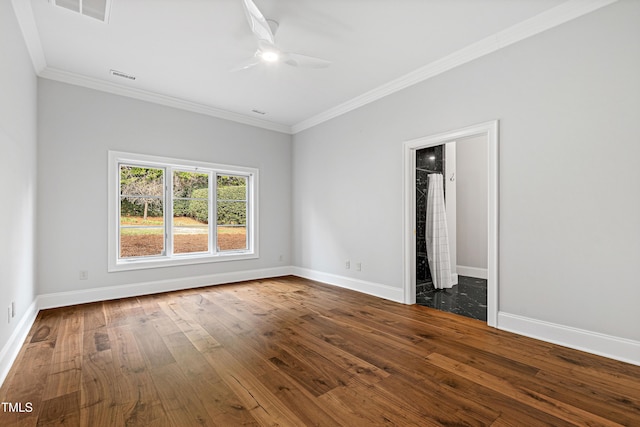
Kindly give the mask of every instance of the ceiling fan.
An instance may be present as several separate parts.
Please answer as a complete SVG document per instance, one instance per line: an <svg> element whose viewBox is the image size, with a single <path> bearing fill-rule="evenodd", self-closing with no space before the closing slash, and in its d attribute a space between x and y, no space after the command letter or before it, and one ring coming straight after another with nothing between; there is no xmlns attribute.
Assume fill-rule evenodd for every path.
<svg viewBox="0 0 640 427"><path fill-rule="evenodd" d="M250 68L258 65L262 63L275 63L280 62L294 67L313 68L324 68L329 66L330 62L326 60L296 53L281 51L275 44L274 35L278 27L278 22L271 20L267 20L260 11L252 0L243 0L244 9L251 29L258 42L258 48L253 57L244 61L236 66L230 71L238 71Z"/></svg>

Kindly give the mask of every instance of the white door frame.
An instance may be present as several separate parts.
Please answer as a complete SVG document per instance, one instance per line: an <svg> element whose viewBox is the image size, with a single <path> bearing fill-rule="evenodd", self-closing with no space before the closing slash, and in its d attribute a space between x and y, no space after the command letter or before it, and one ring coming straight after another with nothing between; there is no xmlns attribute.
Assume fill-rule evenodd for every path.
<svg viewBox="0 0 640 427"><path fill-rule="evenodd" d="M487 325L497 328L498 310L498 237L499 213L498 186L499 182L498 147L498 132L499 124L498 119L472 126L406 141L403 145L403 153L404 163L403 167L404 181L403 187L404 209L403 245L404 275L404 304L415 304L416 298L415 259L415 231L416 227L415 186L416 178L415 166L416 150L442 144L459 139L474 136L486 136L488 144L488 265L487 292Z"/></svg>

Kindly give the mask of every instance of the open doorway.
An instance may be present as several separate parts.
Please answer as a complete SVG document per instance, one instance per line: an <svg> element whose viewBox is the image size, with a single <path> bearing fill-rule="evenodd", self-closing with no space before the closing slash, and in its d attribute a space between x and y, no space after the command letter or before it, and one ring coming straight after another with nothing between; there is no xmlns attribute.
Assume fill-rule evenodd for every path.
<svg viewBox="0 0 640 427"><path fill-rule="evenodd" d="M486 123L405 142L404 147L405 153L405 303L413 304L418 303L487 321L490 326L496 326L498 307L497 247L498 217L498 162L497 139L498 121ZM433 284L424 238L426 225L424 215L426 209L427 177L432 174L442 175L444 201L448 234L448 251L450 262L450 281L441 289Z"/></svg>
<svg viewBox="0 0 640 427"><path fill-rule="evenodd" d="M415 150L416 162L416 304L422 305L480 320L487 321L487 307L488 193L487 181L488 173L488 151L487 134L457 139L438 145ZM440 197L444 198L445 214L443 218L447 232L446 244L449 261L448 268L451 278L446 284L438 283L438 276L433 274L435 260L427 255L434 250L430 233L433 229L433 218L428 207L434 203L432 199L437 191L430 184L433 175L440 175L444 178Z"/></svg>

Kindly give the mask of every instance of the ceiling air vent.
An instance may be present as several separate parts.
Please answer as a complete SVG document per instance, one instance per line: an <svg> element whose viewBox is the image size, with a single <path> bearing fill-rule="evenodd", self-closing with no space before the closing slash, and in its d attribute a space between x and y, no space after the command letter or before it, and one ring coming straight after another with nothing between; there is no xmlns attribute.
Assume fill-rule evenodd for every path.
<svg viewBox="0 0 640 427"><path fill-rule="evenodd" d="M110 72L110 73L112 76L124 78L129 80L134 81L136 80L136 77L132 75L119 71L111 69Z"/></svg>
<svg viewBox="0 0 640 427"><path fill-rule="evenodd" d="M97 19L104 22L108 22L109 14L112 0L49 0L53 4L89 17Z"/></svg>

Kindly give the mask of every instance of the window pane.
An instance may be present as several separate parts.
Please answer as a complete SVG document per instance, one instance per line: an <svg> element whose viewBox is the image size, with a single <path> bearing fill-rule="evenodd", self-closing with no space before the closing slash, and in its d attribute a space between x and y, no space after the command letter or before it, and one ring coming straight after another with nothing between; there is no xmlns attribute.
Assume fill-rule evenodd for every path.
<svg viewBox="0 0 640 427"><path fill-rule="evenodd" d="M183 171L174 171L173 176L173 194L175 198L188 198L192 197L203 198L208 198L208 191L202 191L196 195L192 195L194 191L208 189L209 176L207 173L203 173Z"/></svg>
<svg viewBox="0 0 640 427"><path fill-rule="evenodd" d="M173 177L173 252L177 254L209 251L209 191L208 187L209 177L206 173L175 171Z"/></svg>
<svg viewBox="0 0 640 427"><path fill-rule="evenodd" d="M220 251L237 250L244 250L248 249L246 228L247 224L247 177L225 175L217 175L217 236L218 248Z"/></svg>
<svg viewBox="0 0 640 427"><path fill-rule="evenodd" d="M131 201L122 197L121 202L120 231L120 257L123 258L147 256L155 256L164 254L164 225L163 208L161 203L154 203L152 212L154 216L149 216L145 219L139 216L127 215L128 209L127 204Z"/></svg>
<svg viewBox="0 0 640 427"><path fill-rule="evenodd" d="M246 226L219 226L217 228L218 250L222 251L237 250L247 250L247 243Z"/></svg>
<svg viewBox="0 0 640 427"><path fill-rule="evenodd" d="M164 254L164 208L163 197L164 169L141 167L130 165L120 165L120 233L119 237L120 245L119 253L121 258L160 255Z"/></svg>
<svg viewBox="0 0 640 427"><path fill-rule="evenodd" d="M247 193L246 191L247 187L247 178L241 176L221 175L217 175L217 196L218 200L239 200L246 201Z"/></svg>
<svg viewBox="0 0 640 427"><path fill-rule="evenodd" d="M207 221L199 221L198 219L187 216L178 217L174 215L173 232L173 252L177 254L199 252L205 252L209 251L209 226ZM200 212L207 217L208 213L208 201L201 201L204 206L200 208ZM178 203L179 201L173 202Z"/></svg>
<svg viewBox="0 0 640 427"><path fill-rule="evenodd" d="M76 12L80 12L80 2L77 0L56 0L56 5L63 7Z"/></svg>

